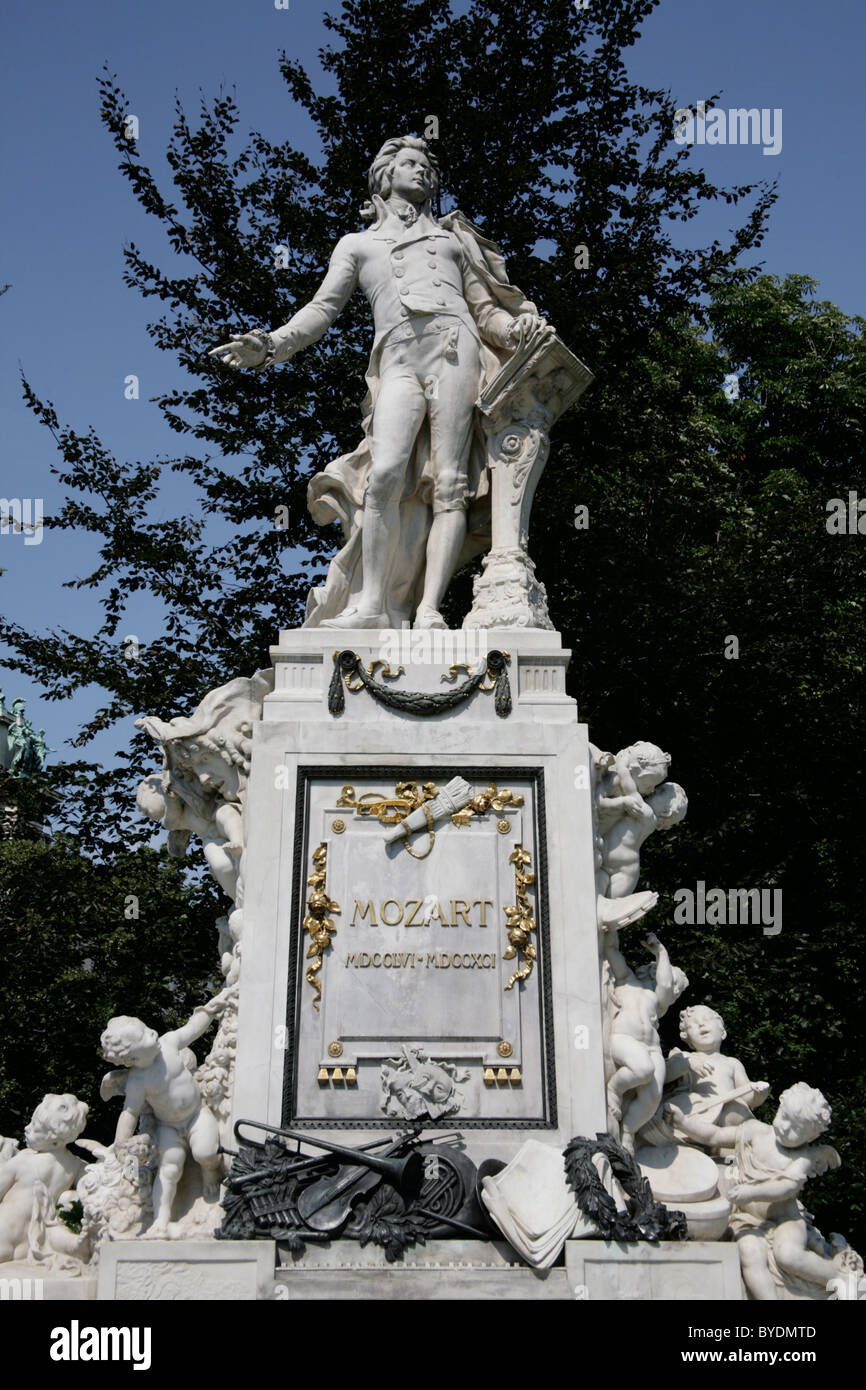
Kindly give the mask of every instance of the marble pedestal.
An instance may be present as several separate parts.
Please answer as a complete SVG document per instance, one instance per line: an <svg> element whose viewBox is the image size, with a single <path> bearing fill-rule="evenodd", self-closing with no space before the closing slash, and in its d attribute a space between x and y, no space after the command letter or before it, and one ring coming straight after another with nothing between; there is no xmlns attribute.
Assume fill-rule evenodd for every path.
<svg viewBox="0 0 866 1390"><path fill-rule="evenodd" d="M272 654L276 678L255 731L245 811L244 914L233 1119L289 1128L355 1148L405 1128L423 1099L427 1137L457 1132L470 1159L510 1162L530 1137L561 1151L572 1137L605 1131L606 1117L588 732L564 686L569 656L557 633L536 629L404 633L302 629L283 633ZM272 1298L443 1298L465 1298L644 1299L741 1297L736 1247L701 1242L628 1246L569 1239L564 1259L546 1271L533 1271L503 1242L454 1239L411 1248L393 1265L376 1246L341 1240L282 1257ZM407 783L444 785L463 777L475 795L493 784L499 796L472 815L426 822L419 810L411 837L388 842ZM429 716L381 703L368 685L425 696L455 689L497 652L507 653L508 692L489 678L463 702ZM534 958L508 932L529 922Z"/></svg>
<svg viewBox="0 0 866 1390"><path fill-rule="evenodd" d="M573 1297L589 1300L628 1301L739 1301L744 1299L737 1244L702 1241L626 1244L615 1242L587 1240L569 1240L565 1247L566 1270Z"/></svg>
<svg viewBox="0 0 866 1390"><path fill-rule="evenodd" d="M432 1241L408 1251L402 1264L387 1264L383 1251L344 1241L310 1251L299 1261L281 1252L274 1296L297 1300L393 1298L436 1301L441 1299L547 1301L740 1301L743 1297L738 1253L735 1245L700 1242L627 1245L593 1240L568 1240L563 1263L545 1270L533 1270L521 1261L506 1242Z"/></svg>
<svg viewBox="0 0 866 1390"><path fill-rule="evenodd" d="M587 733L564 686L569 655L556 633L528 629L430 633L300 629L282 633L272 655L277 679L256 727L246 805L244 931L233 1117L314 1130L341 1143L364 1143L406 1123L397 1099L386 1112L380 1084L382 1068L409 1047L454 1068L458 1093L437 1120L439 1129L460 1130L472 1159L511 1158L529 1134L562 1148L574 1134L595 1134L606 1126ZM475 817L464 827L437 823L435 845L425 859L412 858L404 845L384 847L385 826L339 802L346 783L358 798L375 792L393 797L398 781L446 783L456 773L480 792L490 781L523 797L523 806ZM387 659L405 670L391 681L376 666L375 679L398 690L442 693L466 679L465 669L443 681L453 661L477 671L485 649L507 651L512 710L505 718L496 713L494 693L479 690L458 707L430 718L386 708L364 690L344 690L343 713L329 713L328 697L337 650L355 651L365 666ZM523 845L534 881L525 894L535 920L537 958L528 977L506 989L509 978L527 959L507 959L506 906L516 906L514 848ZM332 939L310 984L309 935L303 928L315 849L327 849L324 890L339 907ZM426 828L411 845L421 855L427 846ZM422 922L430 897L438 901L432 921Z"/></svg>

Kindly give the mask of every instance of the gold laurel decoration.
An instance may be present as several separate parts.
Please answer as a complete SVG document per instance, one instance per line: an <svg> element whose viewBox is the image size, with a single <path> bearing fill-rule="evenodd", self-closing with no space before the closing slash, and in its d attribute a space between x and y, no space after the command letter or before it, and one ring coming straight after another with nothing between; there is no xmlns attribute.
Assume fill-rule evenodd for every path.
<svg viewBox="0 0 866 1390"><path fill-rule="evenodd" d="M464 670L467 676L471 676L473 674L471 666L464 662L450 664L448 672L441 675L440 680L449 682L453 682L457 677L460 670Z"/></svg>
<svg viewBox="0 0 866 1390"><path fill-rule="evenodd" d="M504 960L522 956L524 962L521 968L513 973L504 988L508 991L516 983L530 977L537 954L531 935L537 927L532 915L526 891L535 881L535 875L530 869L531 853L518 843L509 857L509 863L514 864L515 882L515 905L505 907L507 934L509 945L503 954Z"/></svg>
<svg viewBox="0 0 866 1390"><path fill-rule="evenodd" d="M377 818L384 826L397 824L413 811L438 795L439 788L434 782L428 782L420 786L415 781L401 781L396 783L393 796L378 792L366 792L359 799L353 785L344 785L335 805L354 811L356 816Z"/></svg>
<svg viewBox="0 0 866 1390"><path fill-rule="evenodd" d="M481 817L491 810L500 816L507 809L516 809L524 804L524 796L507 789L500 790L495 784L489 784L485 790L472 798L466 806L451 815L451 821L459 827L467 825L473 817ZM501 833L506 833L500 822L499 829ZM505 821L506 830L511 828Z"/></svg>
<svg viewBox="0 0 866 1390"><path fill-rule="evenodd" d="M307 912L303 920L303 929L310 933L311 941L305 957L311 961L305 972L305 978L316 992L312 1002L315 1009L319 1011L322 985L317 973L321 970L324 953L331 946L332 936L336 931L336 926L329 913L338 913L342 910L326 893L327 845L323 841L313 853L312 857L314 872L308 877L307 882L311 889L307 904Z"/></svg>

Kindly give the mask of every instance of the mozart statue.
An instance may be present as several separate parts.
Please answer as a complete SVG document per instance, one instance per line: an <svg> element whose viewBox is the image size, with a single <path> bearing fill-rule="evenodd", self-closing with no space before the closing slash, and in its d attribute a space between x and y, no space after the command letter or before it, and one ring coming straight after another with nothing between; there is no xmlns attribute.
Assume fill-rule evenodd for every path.
<svg viewBox="0 0 866 1390"><path fill-rule="evenodd" d="M507 282L503 260L496 247L457 211L436 220L430 208L440 185L437 164L424 139L403 135L385 142L369 170L370 201L360 215L371 224L365 231L344 236L334 249L326 277L312 300L279 329L248 333L212 350L211 355L233 367L263 368L284 361L323 336L359 285L373 309L375 332L363 409L364 438L356 450L333 461L310 481L307 499L313 519L322 524L340 519L345 543L331 564L325 585L310 592L304 625L337 628L395 628L411 620L416 628L445 628L439 607L453 574L467 561L490 546L490 484L476 399L518 347L546 325L520 290Z"/></svg>

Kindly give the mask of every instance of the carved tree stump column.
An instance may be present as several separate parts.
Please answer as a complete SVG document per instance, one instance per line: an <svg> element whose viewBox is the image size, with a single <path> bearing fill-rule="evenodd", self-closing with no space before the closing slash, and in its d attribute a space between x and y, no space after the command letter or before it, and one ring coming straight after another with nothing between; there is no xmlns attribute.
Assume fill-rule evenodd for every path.
<svg viewBox="0 0 866 1390"><path fill-rule="evenodd" d="M528 553L529 518L537 484L547 461L550 445L549 432L556 419L580 397L594 376L557 337L548 325L523 343L477 401L487 439L487 459L491 480L492 544L474 584L473 605L463 624L464 628L516 627L552 630L544 585L536 578L534 564Z"/></svg>

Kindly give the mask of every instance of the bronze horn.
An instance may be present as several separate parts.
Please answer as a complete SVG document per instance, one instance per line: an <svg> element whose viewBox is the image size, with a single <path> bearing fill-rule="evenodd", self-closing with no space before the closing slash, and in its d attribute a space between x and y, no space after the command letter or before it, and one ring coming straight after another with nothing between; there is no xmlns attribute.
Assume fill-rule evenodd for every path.
<svg viewBox="0 0 866 1390"><path fill-rule="evenodd" d="M308 1142L340 1156L345 1160L335 1175L323 1178L304 1189L298 1196L298 1212L302 1219L313 1228L322 1231L334 1230L344 1223L362 1184L368 1187L370 1173L374 1173L384 1178L405 1198L416 1197L423 1183L424 1163L422 1155L415 1150L400 1157L389 1156L391 1151L406 1146L406 1136L396 1139L381 1156L315 1138L311 1139L291 1131L283 1131L288 1137Z"/></svg>
<svg viewBox="0 0 866 1390"><path fill-rule="evenodd" d="M355 1194L350 1192L366 1175L357 1168L366 1169L383 1177L405 1197L415 1197L423 1184L424 1161L422 1155L415 1150L401 1157L390 1157L391 1152L413 1142L414 1135L402 1136L392 1142L383 1154L373 1154L366 1148L354 1149L306 1134L257 1122L238 1120L235 1126L236 1137L242 1142L239 1132L242 1125L249 1125L335 1154L344 1160L336 1174L321 1179L303 1190L298 1197L298 1210L303 1219L319 1230L342 1224ZM339 1222L335 1219L338 1207L341 1214ZM309 1220L318 1213L320 1220ZM307 1159L298 1150L298 1158Z"/></svg>

